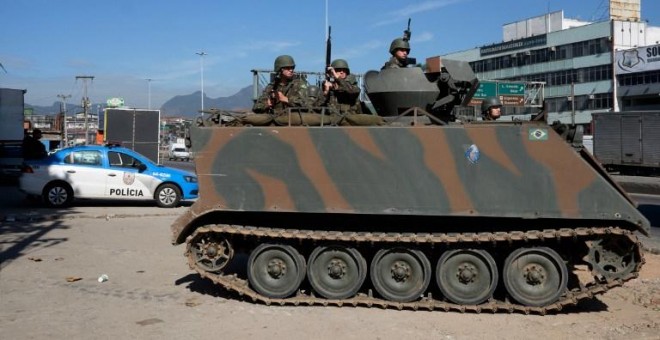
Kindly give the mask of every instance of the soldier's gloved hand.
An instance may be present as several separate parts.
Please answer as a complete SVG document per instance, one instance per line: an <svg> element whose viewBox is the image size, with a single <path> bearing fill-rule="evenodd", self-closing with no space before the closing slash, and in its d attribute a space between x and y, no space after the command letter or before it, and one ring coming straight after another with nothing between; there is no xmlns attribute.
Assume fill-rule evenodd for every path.
<svg viewBox="0 0 660 340"><path fill-rule="evenodd" d="M327 94L333 85L334 84L326 80L323 84L323 93L326 94Z"/></svg>
<svg viewBox="0 0 660 340"><path fill-rule="evenodd" d="M277 93L279 102L285 103L288 104L288 97L283 94L282 92L278 91Z"/></svg>
<svg viewBox="0 0 660 340"><path fill-rule="evenodd" d="M330 66L328 67L327 67L326 71L332 78L337 79L337 74L334 68Z"/></svg>

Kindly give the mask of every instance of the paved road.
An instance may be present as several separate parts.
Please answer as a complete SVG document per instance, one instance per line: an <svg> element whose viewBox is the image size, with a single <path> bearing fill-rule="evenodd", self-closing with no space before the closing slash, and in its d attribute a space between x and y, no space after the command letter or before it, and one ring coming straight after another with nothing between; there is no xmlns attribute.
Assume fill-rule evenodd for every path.
<svg viewBox="0 0 660 340"><path fill-rule="evenodd" d="M641 236L642 242L646 249L657 254L660 254L660 195L634 194L630 194L631 198L638 204L638 208L649 220L652 226L649 238Z"/></svg>
<svg viewBox="0 0 660 340"><path fill-rule="evenodd" d="M526 339L540 335L552 339L656 339L660 332L659 311L641 304L654 305L660 287L659 260L657 255L649 255L640 278L595 299L555 315L487 314L384 310L379 308L285 307L256 304L218 288L189 270L183 256L184 246L171 247L169 225L188 208L162 209L146 203L79 202L72 208L60 210L49 209L23 200L15 187L0 188L0 214L7 214L16 221L0 220L0 334L7 339L192 339L211 338L234 339L481 339ZM100 274L108 274L108 282L97 282ZM44 216L60 216L60 219L38 219ZM18 220L27 217L34 220Z"/></svg>

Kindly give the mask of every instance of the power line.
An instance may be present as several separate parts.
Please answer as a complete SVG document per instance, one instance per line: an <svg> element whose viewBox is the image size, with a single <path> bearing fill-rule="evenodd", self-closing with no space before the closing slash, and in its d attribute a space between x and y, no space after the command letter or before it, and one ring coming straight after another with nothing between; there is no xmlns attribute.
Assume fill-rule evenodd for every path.
<svg viewBox="0 0 660 340"><path fill-rule="evenodd" d="M609 13L609 0L601 0L599 4L596 7L591 17L591 21L600 21L607 18Z"/></svg>

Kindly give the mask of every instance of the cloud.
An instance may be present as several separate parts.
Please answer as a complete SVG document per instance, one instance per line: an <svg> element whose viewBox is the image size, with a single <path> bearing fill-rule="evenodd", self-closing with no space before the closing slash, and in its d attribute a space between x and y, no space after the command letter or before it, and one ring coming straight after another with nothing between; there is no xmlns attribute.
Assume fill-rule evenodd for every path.
<svg viewBox="0 0 660 340"><path fill-rule="evenodd" d="M295 41L254 41L249 44L245 45L237 46L234 53L243 54L252 51L256 50L263 51L267 51L278 52L289 49L293 47L301 45L301 42Z"/></svg>
<svg viewBox="0 0 660 340"><path fill-rule="evenodd" d="M428 32L421 32L421 33L413 35L412 34L411 42L413 43L417 43L431 41L434 37L434 35L432 33Z"/></svg>
<svg viewBox="0 0 660 340"><path fill-rule="evenodd" d="M378 50L382 50L385 45L382 41L375 40L371 40L360 44L359 46L342 50L337 52L333 58L354 59L366 55L370 55L373 51Z"/></svg>
<svg viewBox="0 0 660 340"><path fill-rule="evenodd" d="M386 18L372 25L372 27L377 27L387 25L394 23L399 22L408 18L416 13L422 12L426 12L458 3L463 2L468 0L437 0L433 1L427 1L417 4L410 5L395 11L389 12Z"/></svg>

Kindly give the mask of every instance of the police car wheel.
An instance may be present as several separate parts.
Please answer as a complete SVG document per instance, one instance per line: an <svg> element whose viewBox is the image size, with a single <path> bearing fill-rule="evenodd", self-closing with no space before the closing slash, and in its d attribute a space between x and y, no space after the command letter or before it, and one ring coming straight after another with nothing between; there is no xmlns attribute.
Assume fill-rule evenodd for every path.
<svg viewBox="0 0 660 340"><path fill-rule="evenodd" d="M181 199L181 193L178 187L172 184L164 184L157 189L156 194L156 202L159 207L167 208L171 208L176 207L179 203Z"/></svg>
<svg viewBox="0 0 660 340"><path fill-rule="evenodd" d="M65 183L61 182L55 182L47 185L44 189L43 194L43 198L45 203L48 207L59 208L66 207L70 205L73 199L73 191L69 185Z"/></svg>

